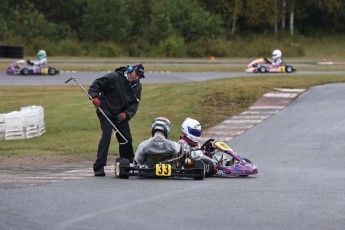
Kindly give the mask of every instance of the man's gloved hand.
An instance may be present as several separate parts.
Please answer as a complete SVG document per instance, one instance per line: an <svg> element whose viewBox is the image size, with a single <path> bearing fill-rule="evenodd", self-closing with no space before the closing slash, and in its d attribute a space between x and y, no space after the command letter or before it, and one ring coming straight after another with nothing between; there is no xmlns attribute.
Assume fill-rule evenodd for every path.
<svg viewBox="0 0 345 230"><path fill-rule="evenodd" d="M268 58L264 57L264 61L269 64L271 64L270 60Z"/></svg>
<svg viewBox="0 0 345 230"><path fill-rule="evenodd" d="M100 105L100 100L98 98L94 98L93 97L92 102L96 107L99 107Z"/></svg>
<svg viewBox="0 0 345 230"><path fill-rule="evenodd" d="M202 159L203 153L201 150L193 150L191 153L191 158L194 160L198 160Z"/></svg>
<svg viewBox="0 0 345 230"><path fill-rule="evenodd" d="M127 115L123 112L119 114L116 116L116 118L118 123L120 123L126 119L127 117Z"/></svg>

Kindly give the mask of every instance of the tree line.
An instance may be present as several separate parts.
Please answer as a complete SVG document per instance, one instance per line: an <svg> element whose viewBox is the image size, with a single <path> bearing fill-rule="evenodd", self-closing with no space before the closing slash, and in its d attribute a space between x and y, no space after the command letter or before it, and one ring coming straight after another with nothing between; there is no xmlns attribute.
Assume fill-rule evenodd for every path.
<svg viewBox="0 0 345 230"><path fill-rule="evenodd" d="M293 41L305 37L319 37L343 34L345 30L345 0L205 0L58 0L1 0L0 9L0 44L23 44L27 54L32 54L37 50L43 48L49 51L50 55L103 56L141 56L164 57L200 57L212 54L219 56L235 56L236 52L244 52L242 48L236 44L245 42L266 43L274 41L288 44L296 54L304 52Z"/></svg>

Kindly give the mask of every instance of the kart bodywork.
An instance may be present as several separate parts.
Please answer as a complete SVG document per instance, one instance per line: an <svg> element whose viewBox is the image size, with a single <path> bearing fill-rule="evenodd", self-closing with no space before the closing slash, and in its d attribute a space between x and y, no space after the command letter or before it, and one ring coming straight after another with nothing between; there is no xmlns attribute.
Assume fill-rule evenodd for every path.
<svg viewBox="0 0 345 230"><path fill-rule="evenodd" d="M254 164L248 159L242 157L226 144L226 143L212 139L210 139L204 143L201 148L205 155L212 159L212 161L216 163L214 167L215 175L222 176L229 176L233 177L241 176L258 175L258 167Z"/></svg>
<svg viewBox="0 0 345 230"><path fill-rule="evenodd" d="M275 66L268 64L267 59L263 58L261 58L253 61L248 64L245 71L251 73L291 73L296 71L296 69L290 65L286 65L284 64L279 66Z"/></svg>
<svg viewBox="0 0 345 230"><path fill-rule="evenodd" d="M181 177L188 177L193 178L197 180L203 180L205 176L205 167L203 161L199 160L192 160L189 153L182 153L180 156L173 158L168 154L148 154L146 158L147 162L145 165L131 165L128 159L120 158L115 159L115 176L123 179L127 179L131 176L136 176L152 178L158 178Z"/></svg>
<svg viewBox="0 0 345 230"><path fill-rule="evenodd" d="M19 60L10 64L7 69L6 73L9 75L55 75L59 73L60 72L56 69L50 66L48 66L44 68L32 68L32 66L28 65L27 60Z"/></svg>

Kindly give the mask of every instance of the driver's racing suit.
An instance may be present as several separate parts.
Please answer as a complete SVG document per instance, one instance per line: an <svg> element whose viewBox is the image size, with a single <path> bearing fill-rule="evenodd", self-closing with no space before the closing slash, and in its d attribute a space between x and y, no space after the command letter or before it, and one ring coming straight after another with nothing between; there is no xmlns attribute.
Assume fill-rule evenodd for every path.
<svg viewBox="0 0 345 230"><path fill-rule="evenodd" d="M165 138L164 134L158 131L156 131L153 137L140 143L136 152L135 153L134 159L137 163L141 165L145 165L146 161L147 154L171 154L173 158L174 157L177 157L180 151L180 146L177 142L171 141Z"/></svg>

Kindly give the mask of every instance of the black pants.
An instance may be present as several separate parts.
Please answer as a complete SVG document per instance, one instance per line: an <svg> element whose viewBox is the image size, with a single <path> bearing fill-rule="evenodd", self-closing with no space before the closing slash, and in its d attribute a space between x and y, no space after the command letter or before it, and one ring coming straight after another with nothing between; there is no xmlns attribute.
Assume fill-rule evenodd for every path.
<svg viewBox="0 0 345 230"><path fill-rule="evenodd" d="M107 119L101 113L97 112L98 118L99 118L102 132L101 138L99 142L96 162L95 162L93 166L95 172L102 166L106 166L108 153L113 131L113 127ZM119 144L119 153L121 158L125 158L132 162L133 162L134 154L132 143L132 138L128 121L124 121L120 123L117 123L116 119L113 119L109 117L109 118L125 138L129 141L125 144ZM123 143L126 141L116 132L116 136L119 143Z"/></svg>

